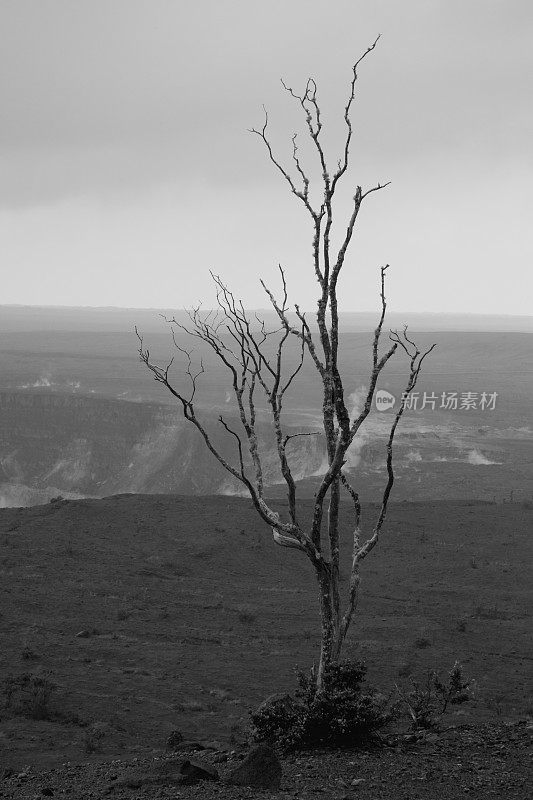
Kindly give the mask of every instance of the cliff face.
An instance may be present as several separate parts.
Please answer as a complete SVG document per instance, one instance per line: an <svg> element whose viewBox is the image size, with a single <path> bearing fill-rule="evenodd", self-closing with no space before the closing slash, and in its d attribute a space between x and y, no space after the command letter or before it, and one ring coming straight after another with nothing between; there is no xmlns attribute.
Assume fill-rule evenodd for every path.
<svg viewBox="0 0 533 800"><path fill-rule="evenodd" d="M140 404L110 399L39 392L0 391L0 506L29 505L46 501L60 494L66 497L101 496L124 492L149 493L171 492L194 494L239 494L242 486L227 474L208 451L197 430L180 416L179 410L154 404ZM323 459L321 441L316 437L302 437L291 444L296 477L303 478L315 473ZM266 449L264 468L266 482L274 484L281 480L270 426L266 423L258 426L259 437ZM235 463L235 440L222 431L214 416L210 421L214 443L228 461Z"/></svg>

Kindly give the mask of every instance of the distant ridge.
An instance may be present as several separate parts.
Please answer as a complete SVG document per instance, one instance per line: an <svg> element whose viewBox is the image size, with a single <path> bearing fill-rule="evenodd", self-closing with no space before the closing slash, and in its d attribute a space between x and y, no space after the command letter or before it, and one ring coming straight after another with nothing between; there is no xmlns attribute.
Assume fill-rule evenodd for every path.
<svg viewBox="0 0 533 800"><path fill-rule="evenodd" d="M42 306L0 305L0 332L65 331L105 331L110 332L131 331L136 324L144 332L160 331L165 328L164 316L187 322L186 314L183 310L142 308ZM387 328L400 328L407 324L412 331L465 331L516 332L533 333L533 316L410 311L400 312L387 313ZM346 330L359 331L373 330L378 319L378 310L374 312L340 312L341 326ZM270 324L276 325L277 319L271 310L260 309L256 312ZM311 312L307 313L311 321Z"/></svg>

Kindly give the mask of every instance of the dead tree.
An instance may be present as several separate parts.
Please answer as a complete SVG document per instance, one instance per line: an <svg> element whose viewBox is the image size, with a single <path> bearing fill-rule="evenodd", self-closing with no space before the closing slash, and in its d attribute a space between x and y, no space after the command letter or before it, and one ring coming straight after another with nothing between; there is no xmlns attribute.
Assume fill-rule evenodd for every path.
<svg viewBox="0 0 533 800"><path fill-rule="evenodd" d="M371 372L363 408L351 419L345 396L345 380L339 370L340 333L338 307L338 284L361 205L368 196L389 184L380 184L365 190L357 186L345 233L337 250L330 241L334 215L333 201L338 185L348 170L353 129L350 114L355 95L358 66L377 44L377 39L355 63L343 117L346 132L342 154L333 173L328 168L321 138L322 122L315 80L309 79L301 95L282 82L285 89L302 110L307 131L318 160L321 176L321 203L313 203L310 194L311 181L299 155L296 133L292 138L292 171L277 158L267 133L269 119L266 110L262 128L250 131L262 141L271 161L310 216L312 227L313 271L319 286L316 319L312 326L297 303L290 314L285 271L280 267L282 289L281 300L261 281L279 321L277 330L268 330L265 322L248 313L218 275L212 275L217 291L217 310L204 313L199 307L188 312L189 323L185 326L175 319L167 320L173 327L174 344L186 361L187 391L174 385L167 366L154 364L140 334L140 357L156 381L163 383L181 405L185 419L197 428L207 447L226 471L245 486L260 517L271 527L275 544L300 550L311 562L318 582L321 619L321 646L316 685L320 691L326 666L338 660L358 601L361 563L375 547L381 533L394 480L393 447L395 433L404 410L405 397L416 385L423 361L435 345L422 353L405 330L390 332L387 349L381 354L379 348L386 311L385 281L388 265L381 268L381 314L373 336ZM409 364L402 400L393 418L386 446L386 475L379 512L365 534L363 527L361 502L357 490L350 484L344 470L348 448L369 415L379 375L398 349L407 353ZM282 415L284 396L300 373L306 355L312 360L323 389L322 420L327 452L327 467L315 494L312 521L308 527L301 524L297 504L297 486L290 466L290 442L295 434L287 434ZM236 462L231 464L216 447L195 406L199 377L205 371L201 362L195 367L191 351L180 346L174 334L177 327L209 347L228 370L240 423L238 427L220 415L219 422L235 442ZM287 512L282 516L271 507L264 491L263 456L257 434L257 393L263 393L271 417L280 469L286 484ZM353 542L348 596L342 606L339 585L339 520L341 487L348 494L353 511ZM299 345L299 359L286 369L287 343L295 338Z"/></svg>

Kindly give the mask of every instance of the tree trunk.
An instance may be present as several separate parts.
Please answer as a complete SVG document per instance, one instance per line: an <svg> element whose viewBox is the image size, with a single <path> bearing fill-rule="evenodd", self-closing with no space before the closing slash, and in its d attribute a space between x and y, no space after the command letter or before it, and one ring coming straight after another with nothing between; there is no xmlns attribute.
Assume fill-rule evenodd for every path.
<svg viewBox="0 0 533 800"><path fill-rule="evenodd" d="M329 506L328 513L328 532L330 547L331 569L331 586L334 618L337 629L340 615L339 581L340 573L339 566L340 562L339 539L339 517L340 495L340 482L337 477L331 485Z"/></svg>
<svg viewBox="0 0 533 800"><path fill-rule="evenodd" d="M318 692L322 691L324 682L324 675L325 671L335 658L337 650L336 644L339 632L339 618L335 611L338 601L335 597L335 582L331 572L331 566L326 564L316 571L319 587L319 594L321 618L321 645L319 665L317 673L316 683Z"/></svg>

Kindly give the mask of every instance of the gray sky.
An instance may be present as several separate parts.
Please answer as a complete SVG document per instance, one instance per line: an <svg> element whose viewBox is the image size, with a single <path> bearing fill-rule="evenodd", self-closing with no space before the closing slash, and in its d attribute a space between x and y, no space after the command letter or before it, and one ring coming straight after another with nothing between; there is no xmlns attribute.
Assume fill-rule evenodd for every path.
<svg viewBox="0 0 533 800"><path fill-rule="evenodd" d="M341 309L370 311L378 306L378 266L390 262L390 309L532 314L532 146L533 4L528 0L260 0L0 0L0 241L3 281L0 303L174 307L214 303L208 269L219 272L250 307L265 307L258 276L276 287L278 261L285 265L291 297L305 308L314 308L316 286L310 266L310 219L269 162L259 140L246 130L262 123L262 103L269 109L271 136L278 155L290 166L290 137L304 122L278 80L282 77L299 91L310 74L317 79L324 116L324 138L333 166L342 151L342 113L353 62L381 32L380 44L359 69L351 169L338 202L337 230L342 234L353 188L391 180L391 186L365 200L341 285ZM312 153L301 146L311 172Z"/></svg>

